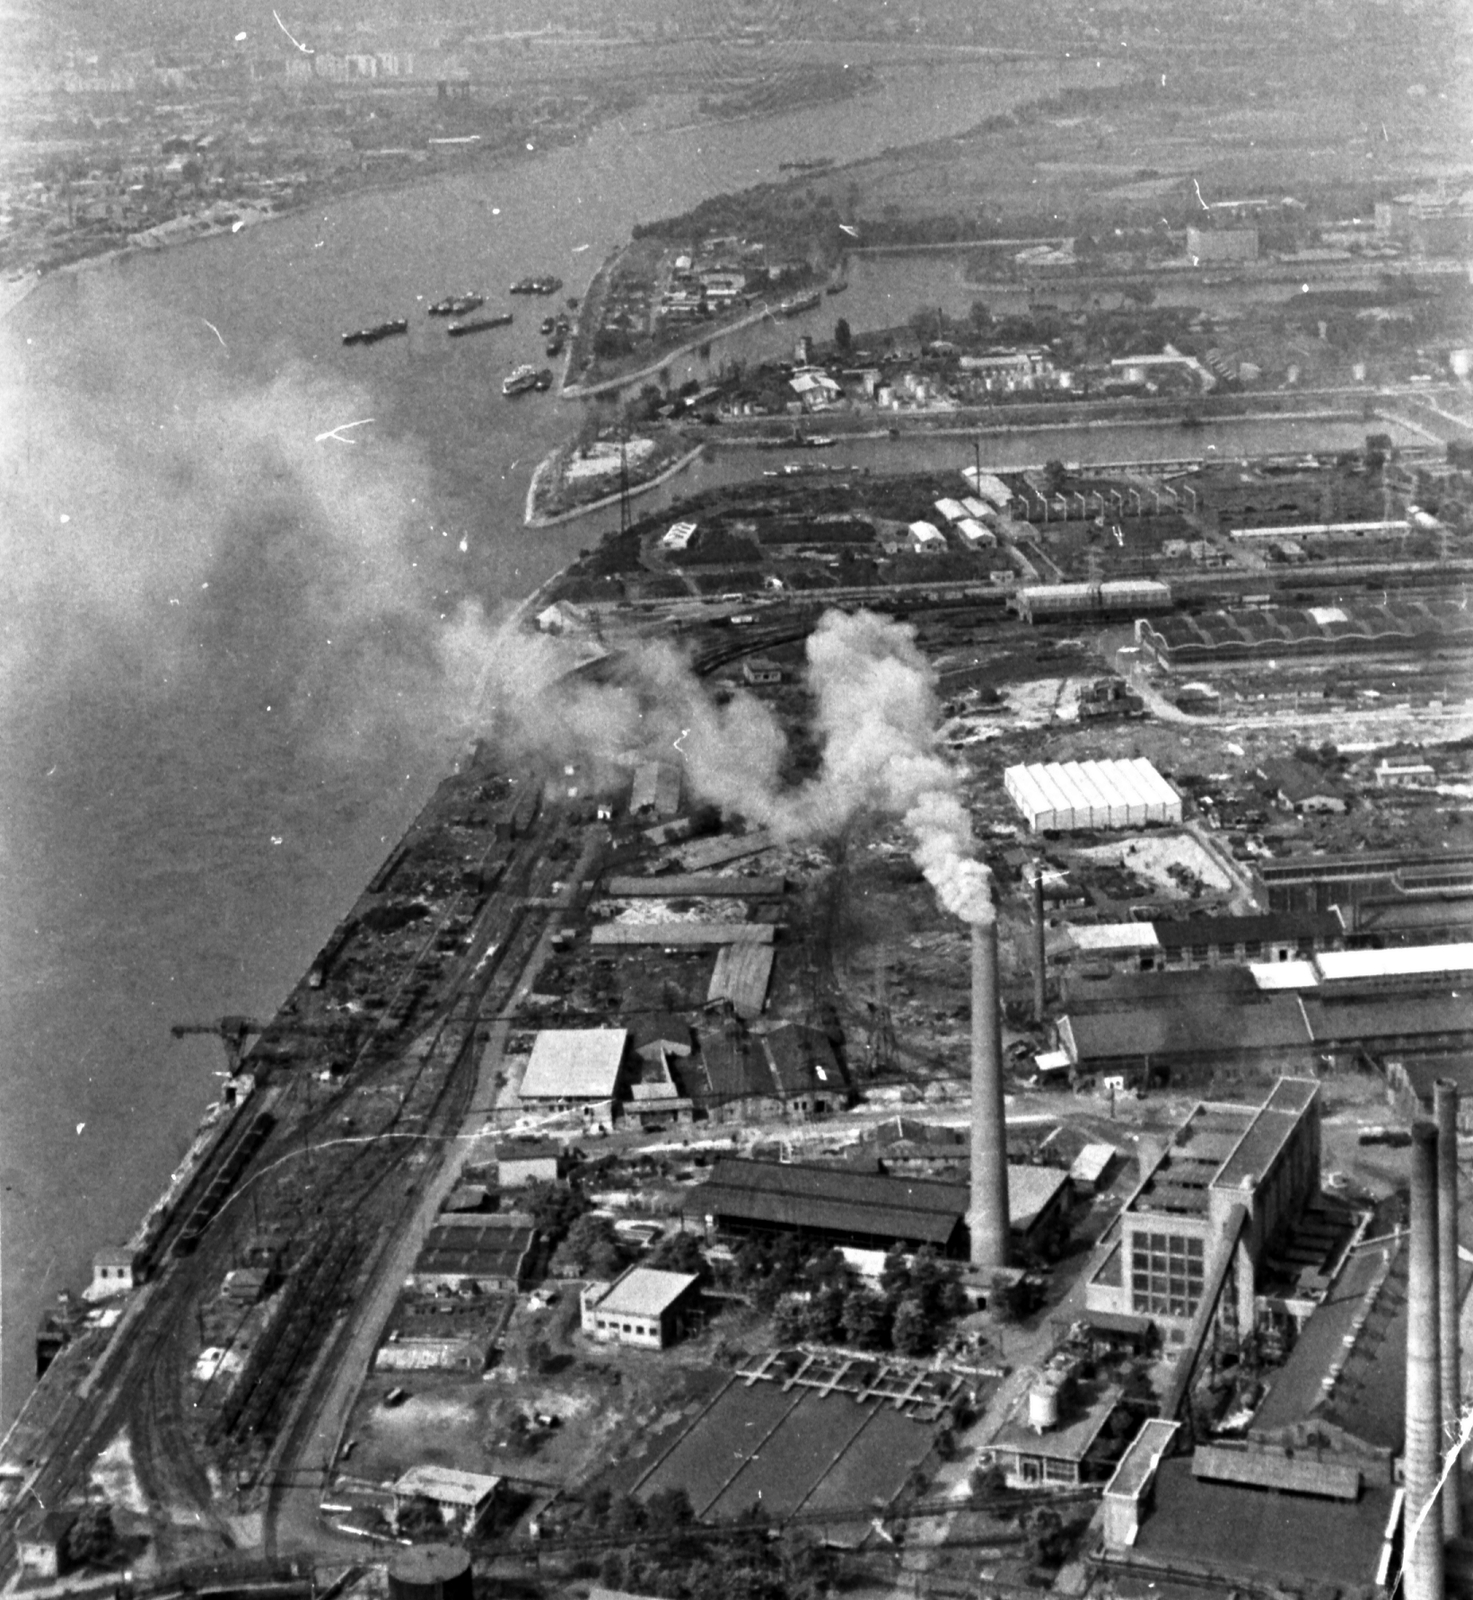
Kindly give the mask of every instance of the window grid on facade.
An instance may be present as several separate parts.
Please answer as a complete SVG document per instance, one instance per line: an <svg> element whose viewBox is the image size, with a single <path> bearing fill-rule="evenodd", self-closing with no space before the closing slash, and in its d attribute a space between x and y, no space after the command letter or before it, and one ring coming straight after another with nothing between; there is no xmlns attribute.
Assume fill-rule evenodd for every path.
<svg viewBox="0 0 1473 1600"><path fill-rule="evenodd" d="M1131 1285L1132 1307L1135 1312L1185 1318L1194 1314L1204 1293L1204 1243L1199 1237L1163 1232L1137 1232L1133 1237L1131 1260Z"/></svg>

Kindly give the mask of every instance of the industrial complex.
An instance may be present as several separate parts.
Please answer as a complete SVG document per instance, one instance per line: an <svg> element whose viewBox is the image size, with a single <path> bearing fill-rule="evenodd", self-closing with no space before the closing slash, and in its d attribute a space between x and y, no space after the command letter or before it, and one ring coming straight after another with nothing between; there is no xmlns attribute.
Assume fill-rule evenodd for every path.
<svg viewBox="0 0 1473 1600"><path fill-rule="evenodd" d="M724 499L631 525L599 558L628 578L616 597L578 568L553 583L526 647L554 655L539 720L576 723L577 741L494 727L467 752L271 1019L220 1018L228 1087L158 1205L97 1258L87 1295L57 1305L36 1342L42 1380L3 1448L4 1520L21 1593L89 1566L77 1543L103 1503L138 1585L291 1584L290 1560L340 1560L348 1583L410 1596L506 1582L507 1592L669 1594L737 1549L767 1581L867 1592L1330 1594L1438 1600L1473 1583L1464 1501L1465 1198L1458 1155L1473 1087L1473 859L1461 836L1473 772L1465 642L1447 599L1470 566L1460 525L1438 523L1441 551L1265 567L1257 536L1314 517L1378 464L1347 458L1246 465L1236 490L1195 464L1093 473L1086 488L976 472L723 491ZM988 533L928 580L890 531L985 490ZM866 581L803 589L836 527L871 542ZM1167 512L1224 557L1207 568L1149 534ZM1091 550L1091 579L1070 576L1081 525L1129 529ZM808 546L734 533L813 515ZM1004 559L1010 583L966 566ZM1407 510L1390 476L1376 498Z"/></svg>

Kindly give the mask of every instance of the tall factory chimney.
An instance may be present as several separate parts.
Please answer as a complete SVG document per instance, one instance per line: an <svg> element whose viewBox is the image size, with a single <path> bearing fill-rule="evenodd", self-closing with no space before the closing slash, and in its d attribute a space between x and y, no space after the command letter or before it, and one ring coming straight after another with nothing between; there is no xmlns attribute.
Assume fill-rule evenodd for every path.
<svg viewBox="0 0 1473 1600"><path fill-rule="evenodd" d="M1046 928L1043 865L1041 860L1034 864L1032 889L1033 897L1034 969L1034 1019L1040 1024L1044 1021L1047 1002L1046 977Z"/></svg>
<svg viewBox="0 0 1473 1600"><path fill-rule="evenodd" d="M1443 1522L1436 1498L1441 1440L1440 1323L1438 1289L1438 1130L1434 1123L1420 1120L1413 1124L1404 1465L1403 1559L1405 1600L1444 1600Z"/></svg>
<svg viewBox="0 0 1473 1600"><path fill-rule="evenodd" d="M1458 1280L1459 1244L1457 1174L1457 1131L1459 1092L1454 1081L1439 1078L1434 1087L1435 1116L1438 1134L1438 1283L1440 1336L1441 1450L1445 1453L1457 1439L1461 1415L1461 1390ZM1453 1465L1444 1484L1442 1495L1443 1531L1448 1540L1461 1535L1461 1461Z"/></svg>
<svg viewBox="0 0 1473 1600"><path fill-rule="evenodd" d="M1000 1019L997 927L991 914L972 923L972 1068L971 1205L968 1219L973 1267L1006 1266L1009 1256L1009 1206Z"/></svg>

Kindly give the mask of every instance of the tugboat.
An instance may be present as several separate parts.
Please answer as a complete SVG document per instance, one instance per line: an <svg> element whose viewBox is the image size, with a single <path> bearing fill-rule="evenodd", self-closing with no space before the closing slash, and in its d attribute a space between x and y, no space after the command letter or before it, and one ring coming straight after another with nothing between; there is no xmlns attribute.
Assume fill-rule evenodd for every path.
<svg viewBox="0 0 1473 1600"><path fill-rule="evenodd" d="M465 322L454 321L447 325L447 334L451 337L457 337L494 328L510 325L513 320L512 313L502 313Z"/></svg>
<svg viewBox="0 0 1473 1600"><path fill-rule="evenodd" d="M563 287L563 280L554 276L535 276L519 280L510 286L510 292L514 294L532 294L546 296L554 294Z"/></svg>
<svg viewBox="0 0 1473 1600"><path fill-rule="evenodd" d="M534 382L534 388L541 393L550 389L554 380L553 369L544 367L535 371Z"/></svg>
<svg viewBox="0 0 1473 1600"><path fill-rule="evenodd" d="M539 331L544 336L551 335L554 331L556 324L556 319L552 316L548 316L541 320Z"/></svg>
<svg viewBox="0 0 1473 1600"><path fill-rule="evenodd" d="M564 347L564 340L562 336L556 336L548 341L545 347L545 354L550 358L554 358L561 354Z"/></svg>
<svg viewBox="0 0 1473 1600"><path fill-rule="evenodd" d="M359 344L373 344L386 337L406 333L408 326L407 318L394 319L368 328L344 334L341 341L346 345Z"/></svg>
<svg viewBox="0 0 1473 1600"><path fill-rule="evenodd" d="M504 379L502 387L503 395L509 397L528 392L537 387L540 374L532 365L525 363L518 366Z"/></svg>
<svg viewBox="0 0 1473 1600"><path fill-rule="evenodd" d="M476 294L468 294L458 297L449 297L430 306L427 311L430 316L462 316L477 309L484 304L484 296Z"/></svg>

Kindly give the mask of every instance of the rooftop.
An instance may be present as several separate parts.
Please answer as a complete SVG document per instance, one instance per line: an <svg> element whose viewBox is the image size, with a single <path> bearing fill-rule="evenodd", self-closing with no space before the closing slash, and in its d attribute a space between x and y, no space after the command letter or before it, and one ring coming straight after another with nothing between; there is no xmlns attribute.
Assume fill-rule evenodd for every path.
<svg viewBox="0 0 1473 1600"><path fill-rule="evenodd" d="M480 1474L428 1464L420 1464L409 1469L393 1484L393 1492L400 1497L423 1495L442 1503L474 1507L481 1504L492 1495L502 1480L497 1476Z"/></svg>
<svg viewBox="0 0 1473 1600"><path fill-rule="evenodd" d="M1163 1460L1155 1478L1154 1511L1144 1519L1134 1549L1147 1560L1181 1562L1219 1574L1254 1573L1281 1587L1286 1581L1366 1590L1373 1584L1394 1491L1386 1487L1367 1488L1355 1503L1276 1493L1257 1488L1206 1482L1194 1476L1189 1458Z"/></svg>
<svg viewBox="0 0 1473 1600"><path fill-rule="evenodd" d="M1171 1446L1181 1423L1163 1418L1150 1418L1142 1426L1120 1460L1104 1492L1134 1498L1138 1496Z"/></svg>
<svg viewBox="0 0 1473 1600"><path fill-rule="evenodd" d="M608 1292L598 1303L598 1310L608 1315L659 1317L667 1311L699 1281L698 1276L635 1266L629 1269L613 1283Z"/></svg>
<svg viewBox="0 0 1473 1600"><path fill-rule="evenodd" d="M614 1095L627 1044L627 1031L621 1028L545 1030L538 1033L519 1093L521 1099L609 1099Z"/></svg>
<svg viewBox="0 0 1473 1600"><path fill-rule="evenodd" d="M1377 950L1369 949L1319 953L1315 958L1314 963L1321 983L1352 982L1385 977L1461 975L1473 972L1473 941L1445 944L1423 945Z"/></svg>

